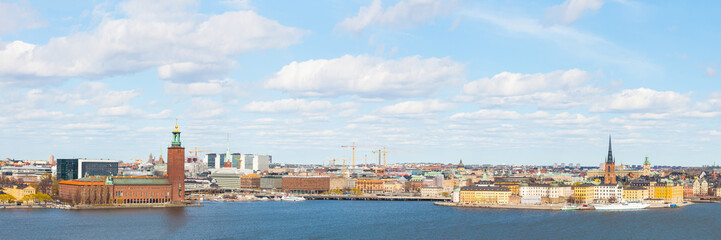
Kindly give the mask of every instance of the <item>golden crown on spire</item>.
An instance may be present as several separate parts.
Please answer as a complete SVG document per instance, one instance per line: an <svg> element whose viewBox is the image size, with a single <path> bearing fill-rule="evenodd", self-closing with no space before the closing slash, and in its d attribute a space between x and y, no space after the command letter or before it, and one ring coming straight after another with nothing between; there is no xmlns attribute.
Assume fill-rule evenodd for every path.
<svg viewBox="0 0 721 240"><path fill-rule="evenodd" d="M176 121L175 128L174 132L179 132L178 129L177 119L178 120L176 117Z"/></svg>

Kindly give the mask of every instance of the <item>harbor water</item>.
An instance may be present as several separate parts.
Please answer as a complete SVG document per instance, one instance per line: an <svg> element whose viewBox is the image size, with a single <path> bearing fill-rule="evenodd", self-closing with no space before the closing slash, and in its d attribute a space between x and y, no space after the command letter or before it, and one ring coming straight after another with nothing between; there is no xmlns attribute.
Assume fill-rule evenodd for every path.
<svg viewBox="0 0 721 240"><path fill-rule="evenodd" d="M721 219L717 216L721 210L721 203L697 204L675 209L652 209L636 211L556 211L461 208L436 206L429 202L385 201L315 201L293 202L258 201L224 203L204 202L205 207L87 210L68 210L50 209L18 210L0 209L0 231L4 239L721 239Z"/></svg>

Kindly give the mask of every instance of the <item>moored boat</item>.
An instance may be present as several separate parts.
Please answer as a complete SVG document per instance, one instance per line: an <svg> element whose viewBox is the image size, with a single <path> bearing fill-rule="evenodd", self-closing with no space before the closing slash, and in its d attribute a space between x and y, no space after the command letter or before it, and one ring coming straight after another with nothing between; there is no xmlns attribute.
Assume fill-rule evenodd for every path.
<svg viewBox="0 0 721 240"><path fill-rule="evenodd" d="M287 195L289 196L284 196L279 200L284 201L305 201L306 199L302 197L293 196Z"/></svg>
<svg viewBox="0 0 721 240"><path fill-rule="evenodd" d="M647 208L650 204L640 203L630 203L620 202L622 203L604 204L596 204L594 205L594 209L599 210L638 210Z"/></svg>

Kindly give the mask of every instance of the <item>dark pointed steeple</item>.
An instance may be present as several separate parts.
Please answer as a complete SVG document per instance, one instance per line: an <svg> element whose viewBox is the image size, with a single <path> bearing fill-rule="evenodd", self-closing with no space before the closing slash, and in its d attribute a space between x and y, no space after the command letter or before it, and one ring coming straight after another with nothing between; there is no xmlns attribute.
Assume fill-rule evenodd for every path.
<svg viewBox="0 0 721 240"><path fill-rule="evenodd" d="M609 137L609 144L608 155L606 161L606 163L611 164L615 163L615 160L612 154L611 136L610 134Z"/></svg>

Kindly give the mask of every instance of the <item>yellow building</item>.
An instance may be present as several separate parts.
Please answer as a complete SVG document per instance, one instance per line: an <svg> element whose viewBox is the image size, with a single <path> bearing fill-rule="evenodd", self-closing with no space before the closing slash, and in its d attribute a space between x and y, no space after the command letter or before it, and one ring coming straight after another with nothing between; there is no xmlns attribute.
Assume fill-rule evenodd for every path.
<svg viewBox="0 0 721 240"><path fill-rule="evenodd" d="M623 199L628 200L644 200L649 198L649 191L647 188L641 187L625 187L623 190Z"/></svg>
<svg viewBox="0 0 721 240"><path fill-rule="evenodd" d="M654 190L653 198L657 199L661 199L668 203L678 203L683 202L683 187L681 184L667 183L659 183L655 185Z"/></svg>
<svg viewBox="0 0 721 240"><path fill-rule="evenodd" d="M459 198L459 202L464 203L470 203L493 204L508 204L511 193L510 189L503 187L476 186L468 186L460 188Z"/></svg>
<svg viewBox="0 0 721 240"><path fill-rule="evenodd" d="M581 185L577 185L573 186L574 201L577 203L587 204L588 203L592 203L594 200L595 192L595 185L591 184L579 184Z"/></svg>
<svg viewBox="0 0 721 240"><path fill-rule="evenodd" d="M495 186L508 188L511 192L512 195L519 195L519 188L520 182L495 182L494 185Z"/></svg>
<svg viewBox="0 0 721 240"><path fill-rule="evenodd" d="M2 189L5 193L10 195L14 197L18 201L20 201L25 195L34 194L36 193L36 189L31 186L27 186L24 188L18 188L16 185L12 188L7 187Z"/></svg>

